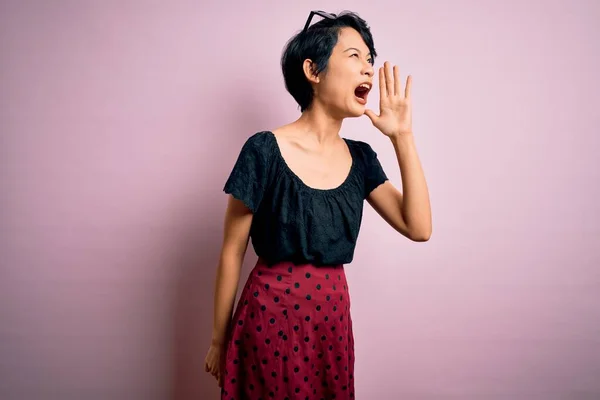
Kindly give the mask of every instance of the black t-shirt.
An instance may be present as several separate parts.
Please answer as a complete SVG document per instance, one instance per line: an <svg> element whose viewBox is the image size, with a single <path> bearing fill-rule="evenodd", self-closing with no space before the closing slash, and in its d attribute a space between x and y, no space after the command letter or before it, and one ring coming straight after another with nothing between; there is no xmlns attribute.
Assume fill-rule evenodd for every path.
<svg viewBox="0 0 600 400"><path fill-rule="evenodd" d="M347 264L352 261L362 219L364 201L370 192L388 179L373 149L368 143L344 138L352 157L352 167L345 181L338 187L331 189L318 189L307 186L288 166L282 156L274 134L268 130L254 134L245 142L223 190L243 202L254 213L250 235L256 254L271 265L283 261L289 261L295 264L331 265Z"/></svg>

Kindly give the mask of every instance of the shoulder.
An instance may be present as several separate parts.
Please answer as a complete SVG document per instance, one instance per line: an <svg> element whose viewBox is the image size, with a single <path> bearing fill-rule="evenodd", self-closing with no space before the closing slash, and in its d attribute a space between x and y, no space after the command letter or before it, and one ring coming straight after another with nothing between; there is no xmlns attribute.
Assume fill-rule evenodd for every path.
<svg viewBox="0 0 600 400"><path fill-rule="evenodd" d="M363 141L356 140L350 139L345 139L354 152L354 156L358 158L358 160L366 163L373 159L377 157L376 153L371 146L371 145Z"/></svg>
<svg viewBox="0 0 600 400"><path fill-rule="evenodd" d="M345 138L346 142L350 144L352 146L364 152L373 151L373 150L370 144L366 142L358 140L353 139Z"/></svg>
<svg viewBox="0 0 600 400"><path fill-rule="evenodd" d="M270 183L271 175L272 177L270 164L271 156L271 148L269 140L269 132L257 132L248 137L243 144L233 168L224 186L224 191L231 194L236 198L243 201L246 206L253 212L256 212L262 200L264 192Z"/></svg>
<svg viewBox="0 0 600 400"><path fill-rule="evenodd" d="M267 149L272 145L273 141L273 134L269 131L260 131L253 134L244 141L243 147L244 149L253 150L263 151Z"/></svg>
<svg viewBox="0 0 600 400"><path fill-rule="evenodd" d="M274 140L270 131L261 131L253 134L244 141L240 153L240 157L247 159L247 160L268 161L271 157L273 150L273 146Z"/></svg>

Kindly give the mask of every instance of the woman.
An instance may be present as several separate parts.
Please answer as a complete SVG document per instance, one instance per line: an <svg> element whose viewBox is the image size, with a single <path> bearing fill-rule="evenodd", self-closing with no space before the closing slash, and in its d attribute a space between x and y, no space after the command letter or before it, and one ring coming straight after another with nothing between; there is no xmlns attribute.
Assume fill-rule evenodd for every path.
<svg viewBox="0 0 600 400"><path fill-rule="evenodd" d="M217 274L213 337L206 359L206 369L219 381L223 399L354 399L354 346L349 294L343 266L351 262L360 226L365 198L396 231L414 241L427 241L431 234L431 216L427 186L415 147L411 123L410 75L402 91L398 68L387 63L379 69L380 115L364 108L373 82L375 50L370 30L365 21L353 13L329 14L317 11L311 13L305 28L288 42L282 57L282 68L287 89L299 104L302 114L296 121L274 130L255 133L245 143L223 191L230 194L225 221L225 235ZM389 138L394 148L402 175L404 195L390 183L375 153L367 143L343 138L339 134L343 119L368 115L376 128ZM231 318L242 263L250 237L259 258L246 283L234 314ZM309 27L314 13L325 18Z"/></svg>

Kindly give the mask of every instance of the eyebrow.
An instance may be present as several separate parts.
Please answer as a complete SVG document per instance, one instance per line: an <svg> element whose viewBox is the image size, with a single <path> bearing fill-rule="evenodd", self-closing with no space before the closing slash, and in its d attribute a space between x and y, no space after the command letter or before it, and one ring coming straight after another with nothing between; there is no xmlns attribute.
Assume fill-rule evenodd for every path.
<svg viewBox="0 0 600 400"><path fill-rule="evenodd" d="M358 53L362 53L361 52L358 48L351 47L343 51L346 52L352 50L354 50L358 52ZM366 55L368 56L372 56L370 52Z"/></svg>

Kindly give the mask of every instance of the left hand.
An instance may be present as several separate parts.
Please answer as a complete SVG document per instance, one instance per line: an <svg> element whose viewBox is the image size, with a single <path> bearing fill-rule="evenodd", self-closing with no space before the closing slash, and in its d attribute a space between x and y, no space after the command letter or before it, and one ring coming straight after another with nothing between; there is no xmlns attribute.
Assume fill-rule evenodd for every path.
<svg viewBox="0 0 600 400"><path fill-rule="evenodd" d="M391 138L396 136L412 134L412 118L410 90L411 89L412 77L409 75L406 82L405 90L402 91L399 75L399 69L395 64L393 67L393 76L390 70L390 64L386 61L383 66L379 68L380 109L379 115L368 109L364 112L370 119L375 127L380 130L383 134Z"/></svg>

